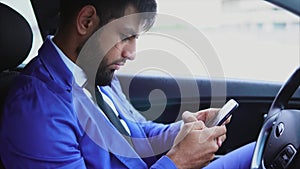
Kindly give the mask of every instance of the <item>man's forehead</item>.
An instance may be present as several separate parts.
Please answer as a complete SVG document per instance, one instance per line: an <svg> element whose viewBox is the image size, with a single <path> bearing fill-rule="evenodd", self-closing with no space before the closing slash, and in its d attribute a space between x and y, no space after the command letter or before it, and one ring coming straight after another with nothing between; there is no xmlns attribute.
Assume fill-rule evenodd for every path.
<svg viewBox="0 0 300 169"><path fill-rule="evenodd" d="M113 34L124 34L128 36L133 35L139 35L149 30L149 29L152 25L155 19L155 13L150 12L138 13L138 12L137 8L132 5L127 5L124 10L124 14L122 17L118 18L111 19L107 24L99 28L100 29L101 29L104 34L109 34L113 36Z"/></svg>
<svg viewBox="0 0 300 169"><path fill-rule="evenodd" d="M129 5L125 8L124 12L124 16L133 14L138 13L138 11L133 5Z"/></svg>
<svg viewBox="0 0 300 169"><path fill-rule="evenodd" d="M144 13L138 13L138 11L133 5L129 5L125 8L124 15L124 16L116 20L119 22L118 27L122 30L120 31L125 31L129 34L135 35L140 34L140 33L146 31L142 29L144 29L144 25L146 21L142 18L145 18L142 16L146 14Z"/></svg>
<svg viewBox="0 0 300 169"><path fill-rule="evenodd" d="M112 22L116 23L111 25L117 29L115 30L128 34L135 35L140 34L140 33L145 31L144 28L144 26L145 20L141 19L144 18L140 16L143 14L135 13L133 14L127 15L121 18L117 19Z"/></svg>

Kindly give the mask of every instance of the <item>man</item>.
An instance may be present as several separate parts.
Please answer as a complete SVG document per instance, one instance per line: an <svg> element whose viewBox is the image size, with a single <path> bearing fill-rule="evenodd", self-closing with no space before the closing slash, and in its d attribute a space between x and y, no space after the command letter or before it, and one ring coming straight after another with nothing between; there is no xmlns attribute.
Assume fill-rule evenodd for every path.
<svg viewBox="0 0 300 169"><path fill-rule="evenodd" d="M115 0L107 1L63 0L61 6L61 22L57 34L53 37L49 36L42 46L37 57L32 60L25 68L21 74L17 77L5 104L1 129L1 147L0 151L2 160L6 168L117 168L187 168L216 167L216 165L229 165L229 168L238 168L238 165L249 165L253 145L239 150L231 155L210 164L216 152L226 137L226 126L222 126L210 128L205 127L204 122L210 118L217 111L213 110L206 110L193 114L186 112L183 116L183 121L167 125L158 124L147 121L133 109L122 94L117 79L112 80L114 71L124 64L127 59L134 59L136 31L124 37L120 31L120 37L112 47L102 48L105 54L98 71L96 81L98 85L103 86L98 97L107 102L112 101L110 107L115 109L123 121L122 125L128 134L121 133L112 124L108 114L100 109L91 99L96 98L91 90L87 91L84 86L88 86L85 72L75 64L78 60L79 53L83 51L86 43L100 27L123 16L141 12L156 12L156 3L151 0ZM155 159L155 148L170 149L167 154L159 159ZM230 159L235 155L241 155L245 158L244 162L232 165ZM151 26L152 17L142 19L148 22L145 30ZM102 39L106 39L107 34L101 34Z"/></svg>

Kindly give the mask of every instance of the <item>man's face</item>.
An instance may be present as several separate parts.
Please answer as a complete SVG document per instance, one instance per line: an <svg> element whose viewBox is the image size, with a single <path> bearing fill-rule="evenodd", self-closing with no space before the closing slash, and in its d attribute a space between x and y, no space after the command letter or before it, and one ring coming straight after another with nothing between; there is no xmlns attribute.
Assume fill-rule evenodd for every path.
<svg viewBox="0 0 300 169"><path fill-rule="evenodd" d="M127 60L132 60L135 58L136 46L136 41L139 28L139 26L138 19L134 17L130 17L130 19L126 19L126 22L125 22L121 24L115 24L119 26L114 26L115 31L114 31L113 35L108 36L111 40L114 35L113 39L116 39L117 43L110 49L108 51L104 56L104 57L99 66L96 77L96 84L102 86L109 85L111 82L115 71L121 69L119 68L125 64ZM125 15L128 15L136 13L136 9L131 6L128 6L125 10Z"/></svg>

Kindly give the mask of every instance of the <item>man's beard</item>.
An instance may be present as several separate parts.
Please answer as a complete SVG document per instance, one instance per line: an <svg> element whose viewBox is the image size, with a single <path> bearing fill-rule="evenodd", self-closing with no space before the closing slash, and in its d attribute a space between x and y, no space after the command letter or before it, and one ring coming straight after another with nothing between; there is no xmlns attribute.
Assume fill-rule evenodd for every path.
<svg viewBox="0 0 300 169"><path fill-rule="evenodd" d="M102 86L106 86L111 84L112 79L114 75L114 71L116 70L111 70L107 68L107 65L105 60L103 59L99 66L99 68L98 68L95 81L96 85Z"/></svg>

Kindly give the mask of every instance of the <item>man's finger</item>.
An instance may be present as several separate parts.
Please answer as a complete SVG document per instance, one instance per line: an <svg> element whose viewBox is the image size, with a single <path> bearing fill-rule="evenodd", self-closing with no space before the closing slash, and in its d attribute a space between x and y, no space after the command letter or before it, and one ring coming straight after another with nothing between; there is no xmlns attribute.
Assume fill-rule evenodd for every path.
<svg viewBox="0 0 300 169"><path fill-rule="evenodd" d="M201 121L195 121L197 122L184 123L183 127L181 129L175 139L174 144L173 146L177 145L180 142L193 130L201 130L206 127L204 123Z"/></svg>
<svg viewBox="0 0 300 169"><path fill-rule="evenodd" d="M216 138L221 137L221 136L226 134L227 130L225 126L215 126L209 129L214 131L211 133L213 133L213 137Z"/></svg>
<svg viewBox="0 0 300 169"><path fill-rule="evenodd" d="M217 143L219 147L221 147L226 138L226 135L222 135L222 136L217 138Z"/></svg>
<svg viewBox="0 0 300 169"><path fill-rule="evenodd" d="M196 130L202 130L203 128L207 128L206 127L203 121L195 121L197 122L193 122L193 129Z"/></svg>
<svg viewBox="0 0 300 169"><path fill-rule="evenodd" d="M187 111L185 111L182 116L182 118L184 122L184 123L188 123L198 121L195 114Z"/></svg>

